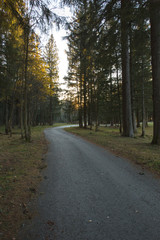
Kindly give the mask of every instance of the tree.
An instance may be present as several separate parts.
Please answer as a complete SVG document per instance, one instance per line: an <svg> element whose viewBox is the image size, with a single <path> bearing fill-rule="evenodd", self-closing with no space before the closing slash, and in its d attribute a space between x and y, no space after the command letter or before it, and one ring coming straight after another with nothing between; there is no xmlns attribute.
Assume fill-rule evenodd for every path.
<svg viewBox="0 0 160 240"><path fill-rule="evenodd" d="M123 107L122 105L123 113L123 136L132 137L134 136L133 130L132 117L131 98L131 92L130 73L130 67L129 48L129 23L130 11L129 13L130 7L130 1L121 0L121 35L122 55L122 92L123 92L122 96L123 102L122 101Z"/></svg>
<svg viewBox="0 0 160 240"><path fill-rule="evenodd" d="M48 75L50 80L49 86L50 88L49 98L50 98L49 110L50 114L50 120L49 122L51 126L53 123L53 95L56 94L57 85L58 79L58 52L55 41L53 35L51 35L45 48L44 56L47 66Z"/></svg>
<svg viewBox="0 0 160 240"><path fill-rule="evenodd" d="M160 16L160 1L158 0L150 0L150 10L151 30L151 43L152 63L152 67L153 87L153 123L154 121L153 130L153 138L152 143L160 145L160 110L159 106L160 102L160 56L160 20L159 22Z"/></svg>
<svg viewBox="0 0 160 240"><path fill-rule="evenodd" d="M47 114L44 122L49 124L49 107L48 100L50 97L51 92L50 85L50 80L47 73L48 69L47 64L42 57L39 44L39 37L34 32L34 28L37 23L37 18L43 23L45 17L49 16L50 11L47 13L46 5L43 5L43 1L34 1L30 2L31 5L25 5L24 1L17 1L7 0L0 3L0 18L2 18L2 23L0 26L0 83L1 90L0 95L0 110L2 113L0 120L1 124L4 124L4 119L5 117L6 133L11 133L12 124L18 124L21 128L21 136L26 138L26 141L30 141L30 124L34 125L41 123L40 112L44 104L47 110ZM54 96L53 101L57 103L57 86L54 86L56 94ZM37 7L42 7L44 11L36 10ZM25 128L25 135L24 132L24 126Z"/></svg>
<svg viewBox="0 0 160 240"><path fill-rule="evenodd" d="M9 8L9 10L12 14L17 20L19 25L20 25L23 30L24 38L24 121L25 137L26 141L30 141L31 137L30 126L28 106L28 63L29 49L29 45L30 37L33 31L38 22L43 26L44 26L45 20L50 21L51 17L51 12L47 7L46 2L45 4L42 0L38 1L32 0L34 1L27 2L27 5L25 5L24 1L19 1L15 4L16 3L12 0L5 0L7 1L4 1L7 11Z"/></svg>

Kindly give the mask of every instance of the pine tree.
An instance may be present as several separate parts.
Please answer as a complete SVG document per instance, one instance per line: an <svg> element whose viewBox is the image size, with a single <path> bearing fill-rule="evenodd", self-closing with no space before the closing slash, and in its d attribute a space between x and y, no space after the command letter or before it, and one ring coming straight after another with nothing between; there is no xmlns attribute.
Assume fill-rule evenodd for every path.
<svg viewBox="0 0 160 240"><path fill-rule="evenodd" d="M153 117L154 125L153 134L153 138L152 143L160 145L160 110L159 106L160 100L160 55L160 20L159 22L160 16L160 1L158 0L150 0L150 10L151 30L151 44L152 62L152 66L153 86Z"/></svg>
<svg viewBox="0 0 160 240"><path fill-rule="evenodd" d="M44 57L47 65L49 80L50 78L49 88L50 86L50 92L49 103L50 101L49 108L50 117L49 124L52 125L53 123L53 95L56 94L56 90L58 86L57 87L58 79L58 52L55 41L53 35L51 35L45 48Z"/></svg>

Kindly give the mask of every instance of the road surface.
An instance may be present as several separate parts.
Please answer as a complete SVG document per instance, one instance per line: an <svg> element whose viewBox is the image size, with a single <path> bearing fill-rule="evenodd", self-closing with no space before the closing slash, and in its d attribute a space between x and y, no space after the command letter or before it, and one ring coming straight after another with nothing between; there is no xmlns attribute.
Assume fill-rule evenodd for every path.
<svg viewBox="0 0 160 240"><path fill-rule="evenodd" d="M141 174L142 170L140 166L135 166L130 162L124 159L114 156L105 150L74 135L70 134L59 128L54 128L45 130L46 137L50 143L46 159L48 166L44 173L44 180L41 184L39 191L41 193L38 199L38 213L28 226L25 226L21 234L20 240L160 240L160 181L151 174L144 170L144 175Z"/></svg>

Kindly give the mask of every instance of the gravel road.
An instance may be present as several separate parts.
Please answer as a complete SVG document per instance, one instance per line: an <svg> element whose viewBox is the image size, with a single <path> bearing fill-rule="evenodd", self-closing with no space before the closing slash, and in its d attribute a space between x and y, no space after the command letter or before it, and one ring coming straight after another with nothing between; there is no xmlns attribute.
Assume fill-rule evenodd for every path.
<svg viewBox="0 0 160 240"><path fill-rule="evenodd" d="M20 240L160 240L160 180L138 166L133 165L131 162L113 155L102 148L88 142L59 128L54 128L45 130L46 137L50 144L46 158L48 166L44 173L44 179L40 186L39 192L40 192L37 203L38 213L29 225L25 226L20 236Z"/></svg>

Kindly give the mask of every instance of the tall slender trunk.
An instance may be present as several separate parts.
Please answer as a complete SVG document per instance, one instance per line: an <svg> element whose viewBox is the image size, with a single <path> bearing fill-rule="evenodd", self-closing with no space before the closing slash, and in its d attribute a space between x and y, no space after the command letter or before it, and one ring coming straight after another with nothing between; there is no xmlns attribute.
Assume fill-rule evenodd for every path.
<svg viewBox="0 0 160 240"><path fill-rule="evenodd" d="M88 106L87 111L88 109L87 113L88 111L88 126L92 125L91 124L91 97L90 90L91 92L90 86L90 82L89 80L88 89L88 105L87 103Z"/></svg>
<svg viewBox="0 0 160 240"><path fill-rule="evenodd" d="M146 108L145 111L145 127L147 128L149 126L148 123L148 112Z"/></svg>
<svg viewBox="0 0 160 240"><path fill-rule="evenodd" d="M110 79L110 122L112 127L114 125L113 112L113 96L112 98L113 92L112 77L112 71L111 66L109 71Z"/></svg>
<svg viewBox="0 0 160 240"><path fill-rule="evenodd" d="M160 145L160 106L159 108L160 100L160 0L150 0L150 10L151 30L151 45L152 63L152 67L153 87L153 138L152 143Z"/></svg>
<svg viewBox="0 0 160 240"><path fill-rule="evenodd" d="M119 111L118 109L119 113L118 111L119 119L119 123L120 125L119 126L119 130L121 134L122 132L122 127L121 112L121 100L120 93L119 78L119 72L118 59L117 52L116 54L116 78L117 84L118 98L118 103Z"/></svg>
<svg viewBox="0 0 160 240"><path fill-rule="evenodd" d="M15 102L14 95L12 101L11 105L10 114L8 123L9 129L10 138L12 135L12 126L13 120L14 106L14 100Z"/></svg>
<svg viewBox="0 0 160 240"><path fill-rule="evenodd" d="M133 129L134 133L137 133L137 125L136 122L137 124L136 116L136 112L135 108L133 108L132 113Z"/></svg>
<svg viewBox="0 0 160 240"><path fill-rule="evenodd" d="M51 126L53 123L53 117L52 114L53 116L52 111L52 104L53 106L52 101L52 96L50 96L49 110L49 116L50 114L49 123Z"/></svg>
<svg viewBox="0 0 160 240"><path fill-rule="evenodd" d="M95 104L95 119L96 123L95 127L95 131L98 131L98 125L99 127L98 120L98 109L99 111L98 106L99 102L98 93L99 88L98 84L99 86L98 82L98 78L97 80L97 89L94 89L95 95L96 95Z"/></svg>
<svg viewBox="0 0 160 240"><path fill-rule="evenodd" d="M52 90L52 78L50 75L50 91L49 106L49 125L52 125L53 123L53 109L52 111L53 105Z"/></svg>
<svg viewBox="0 0 160 240"><path fill-rule="evenodd" d="M24 91L24 81L22 80L21 85L20 100L20 121L21 135L22 140L24 137L24 103L23 105L24 101L23 99ZM22 79L24 78L23 73L22 71Z"/></svg>
<svg viewBox="0 0 160 240"><path fill-rule="evenodd" d="M93 122L93 90L92 77L91 80L90 93L90 130L92 130Z"/></svg>
<svg viewBox="0 0 160 240"><path fill-rule="evenodd" d="M85 67L87 66L84 66L84 128L87 128L87 99L86 92L87 94L86 89L86 71Z"/></svg>
<svg viewBox="0 0 160 240"><path fill-rule="evenodd" d="M20 106L20 121L21 135L22 140L24 137L24 125L23 122L24 124L23 120L24 122L23 115L23 99L21 99Z"/></svg>
<svg viewBox="0 0 160 240"><path fill-rule="evenodd" d="M135 102L135 83L133 75L134 74L133 63L133 51L132 36L132 26L130 23L130 74L131 90L131 99L132 111L132 115L133 131L135 133L137 133L136 121L136 117Z"/></svg>
<svg viewBox="0 0 160 240"><path fill-rule="evenodd" d="M129 137L133 137L134 136L133 129L132 119L131 100L131 94L130 75L130 65L129 46L129 21L127 20L128 16L128 12L127 11L129 7L130 1L122 0L121 1L121 12L122 10L121 19L121 34L122 54L122 100L123 122L123 136Z"/></svg>
<svg viewBox="0 0 160 240"><path fill-rule="evenodd" d="M25 140L29 142L31 137L30 134L28 126L28 101L27 103L28 99L28 81L27 77L28 73L27 75L28 69L28 55L29 39L29 27L26 26L25 31L24 29L25 43L25 62L24 79L24 120L25 136Z"/></svg>
<svg viewBox="0 0 160 240"><path fill-rule="evenodd" d="M139 108L137 106L137 112L136 110L137 116L137 128L141 127L140 126L140 117Z"/></svg>
<svg viewBox="0 0 160 240"><path fill-rule="evenodd" d="M9 121L8 123L9 116L8 103L8 97L6 97L5 106L5 133L8 134L9 132Z"/></svg>
<svg viewBox="0 0 160 240"><path fill-rule="evenodd" d="M79 112L78 110L79 114L79 127L82 128L83 127L82 114L82 76L81 61L82 61L80 58L80 82L79 97Z"/></svg>
<svg viewBox="0 0 160 240"><path fill-rule="evenodd" d="M145 129L146 125L145 116L145 99L144 84L144 69L143 58L142 60L142 132L141 136L144 137L145 135Z"/></svg>

